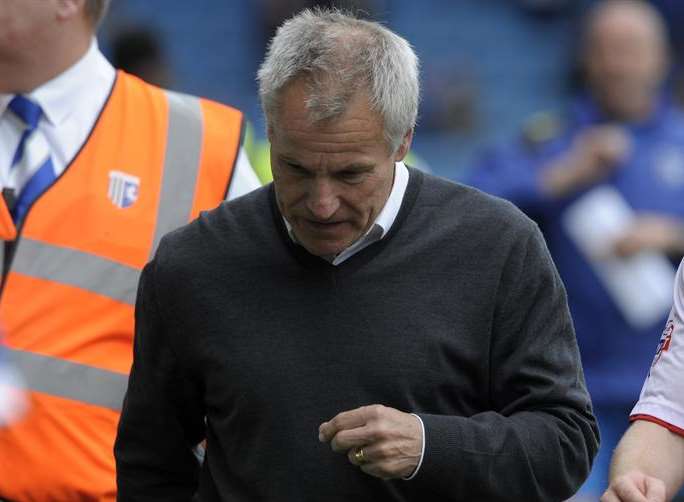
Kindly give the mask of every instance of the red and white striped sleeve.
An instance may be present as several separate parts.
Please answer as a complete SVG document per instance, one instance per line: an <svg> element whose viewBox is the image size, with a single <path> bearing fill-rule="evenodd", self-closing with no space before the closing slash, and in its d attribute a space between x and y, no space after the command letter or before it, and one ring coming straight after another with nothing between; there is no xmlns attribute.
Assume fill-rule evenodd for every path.
<svg viewBox="0 0 684 502"><path fill-rule="evenodd" d="M675 280L673 306L664 330L662 334L647 378L642 389L639 400L629 416L631 421L644 420L656 423L684 437L684 261L680 264Z"/></svg>

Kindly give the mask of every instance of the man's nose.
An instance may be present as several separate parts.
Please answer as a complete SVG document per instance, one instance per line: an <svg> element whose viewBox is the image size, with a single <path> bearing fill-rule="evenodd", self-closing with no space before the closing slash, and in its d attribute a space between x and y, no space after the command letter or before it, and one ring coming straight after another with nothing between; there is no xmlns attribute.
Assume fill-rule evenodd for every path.
<svg viewBox="0 0 684 502"><path fill-rule="evenodd" d="M329 181L325 180L315 180L311 191L307 201L307 207L312 214L317 220L324 221L330 219L338 209L340 205L339 199Z"/></svg>

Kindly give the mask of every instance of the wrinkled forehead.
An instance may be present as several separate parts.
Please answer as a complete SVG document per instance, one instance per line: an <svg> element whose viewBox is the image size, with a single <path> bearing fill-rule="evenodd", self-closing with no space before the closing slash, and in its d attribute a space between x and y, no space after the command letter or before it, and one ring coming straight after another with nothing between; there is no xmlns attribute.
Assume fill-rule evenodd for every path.
<svg viewBox="0 0 684 502"><path fill-rule="evenodd" d="M351 118L345 117L344 120L330 119L313 123L309 121L290 122L284 127L276 127L276 131L273 135L271 141L272 151L280 155L284 155L291 159L296 159L304 163L318 164L323 162L333 164L364 163L366 158L384 158L389 156L392 152L386 141L379 123L362 118Z"/></svg>
<svg viewBox="0 0 684 502"><path fill-rule="evenodd" d="M271 140L274 153L287 159L309 166L341 166L352 164L373 163L375 158L385 157L389 152L383 132L382 121L379 114L370 109L367 97L361 94L353 96L344 112L335 117L318 120L312 118L305 105L306 93L301 89L290 89L290 93L279 113L279 119L272 126Z"/></svg>

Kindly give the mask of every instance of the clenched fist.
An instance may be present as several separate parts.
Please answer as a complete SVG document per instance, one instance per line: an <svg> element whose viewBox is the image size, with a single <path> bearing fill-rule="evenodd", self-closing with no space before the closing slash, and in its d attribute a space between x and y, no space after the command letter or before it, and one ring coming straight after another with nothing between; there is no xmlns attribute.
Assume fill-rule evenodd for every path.
<svg viewBox="0 0 684 502"><path fill-rule="evenodd" d="M319 441L329 442L333 451L341 453L346 453L351 463L358 465L364 473L384 479L404 478L410 476L419 465L423 444L423 431L420 421L416 416L391 408L380 405L371 405L340 413L330 420L319 426Z"/></svg>

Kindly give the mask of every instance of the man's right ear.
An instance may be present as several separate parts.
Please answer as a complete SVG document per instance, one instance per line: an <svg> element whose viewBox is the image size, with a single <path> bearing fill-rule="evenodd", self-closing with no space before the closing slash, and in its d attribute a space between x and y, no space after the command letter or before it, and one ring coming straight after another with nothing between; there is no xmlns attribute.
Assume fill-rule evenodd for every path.
<svg viewBox="0 0 684 502"><path fill-rule="evenodd" d="M86 0L59 0L55 2L57 19L62 20L66 20L77 15L81 12L85 12L85 6Z"/></svg>

